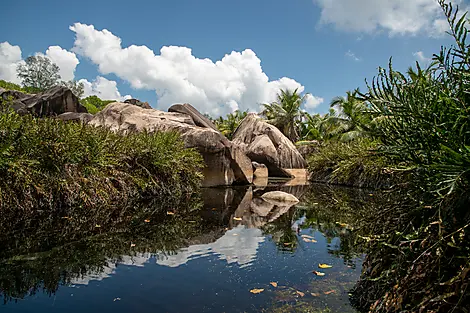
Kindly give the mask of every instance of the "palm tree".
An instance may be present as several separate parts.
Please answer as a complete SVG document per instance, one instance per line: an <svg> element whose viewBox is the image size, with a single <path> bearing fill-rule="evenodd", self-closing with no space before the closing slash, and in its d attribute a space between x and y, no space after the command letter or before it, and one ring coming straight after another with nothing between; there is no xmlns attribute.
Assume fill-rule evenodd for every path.
<svg viewBox="0 0 470 313"><path fill-rule="evenodd" d="M217 119L216 118L215 123L220 132L229 139L231 140L234 133L237 128L243 119L247 116L248 112L249 111L241 111L237 110L233 112L228 114L227 115L225 119L221 116Z"/></svg>
<svg viewBox="0 0 470 313"><path fill-rule="evenodd" d="M371 119L368 108L365 102L358 98L359 90L355 89L353 92L349 91L346 93L346 97L339 96L334 98L330 103L330 107L338 110L337 114L330 114L326 122L336 126L331 131L331 137L339 137L341 141L350 141L356 138L366 136L368 129L368 124L370 123Z"/></svg>
<svg viewBox="0 0 470 313"><path fill-rule="evenodd" d="M275 126L287 137L294 142L299 139L299 125L302 119L302 115L301 106L306 100L308 94L300 95L297 88L293 91L286 89L277 94L277 100L268 104L263 104L264 109L261 113L267 120L271 124Z"/></svg>

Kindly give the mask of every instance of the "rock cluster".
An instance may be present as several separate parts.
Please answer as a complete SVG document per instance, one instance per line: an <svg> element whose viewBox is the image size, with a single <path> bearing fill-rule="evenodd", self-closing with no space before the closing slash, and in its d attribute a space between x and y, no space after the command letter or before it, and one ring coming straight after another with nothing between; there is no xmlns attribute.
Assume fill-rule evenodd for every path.
<svg viewBox="0 0 470 313"><path fill-rule="evenodd" d="M249 114L242 122L234 134L233 141L229 140L217 130L216 126L206 117L189 104L176 104L170 107L167 112L152 109L148 103L133 99L112 103L93 116L79 103L79 99L68 89L64 87L58 86L41 93L32 95L19 92L0 89L0 101L9 101L13 108L20 114L30 113L41 117L48 116L54 116L64 121L71 121L87 123L94 126L106 127L114 131L127 132L144 131L177 131L185 142L186 147L197 149L202 155L206 165L203 171L204 177L204 186L216 186L238 184L252 184L254 176L259 181L267 182L267 177L295 177L305 172L306 162L292 142L275 127L267 123L255 114Z"/></svg>

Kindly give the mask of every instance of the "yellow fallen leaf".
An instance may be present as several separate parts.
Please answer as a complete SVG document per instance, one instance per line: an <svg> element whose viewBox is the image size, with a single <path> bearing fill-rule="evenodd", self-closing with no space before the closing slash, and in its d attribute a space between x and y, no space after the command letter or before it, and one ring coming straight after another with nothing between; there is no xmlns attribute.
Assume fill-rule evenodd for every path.
<svg viewBox="0 0 470 313"><path fill-rule="evenodd" d="M216 211L218 209L216 208L212 208L213 211Z"/></svg>
<svg viewBox="0 0 470 313"><path fill-rule="evenodd" d="M317 297L321 295L318 293L311 293L312 296Z"/></svg>
<svg viewBox="0 0 470 313"><path fill-rule="evenodd" d="M98 224L95 225L96 228L100 228L101 226Z"/></svg>
<svg viewBox="0 0 470 313"><path fill-rule="evenodd" d="M316 243L317 241L313 239L306 238L302 238L304 242Z"/></svg>
<svg viewBox="0 0 470 313"><path fill-rule="evenodd" d="M234 217L233 219L238 221L242 221L242 218L238 217Z"/></svg>
<svg viewBox="0 0 470 313"><path fill-rule="evenodd" d="M369 193L369 196L373 196L372 192L370 195Z"/></svg>
<svg viewBox="0 0 470 313"><path fill-rule="evenodd" d="M325 273L324 273L317 271L313 271L311 272L318 276L325 276Z"/></svg>
<svg viewBox="0 0 470 313"><path fill-rule="evenodd" d="M304 297L305 293L304 293L300 291L296 291L296 292L300 297Z"/></svg>
<svg viewBox="0 0 470 313"><path fill-rule="evenodd" d="M289 242L288 242L287 243L283 243L284 246L288 246L293 244Z"/></svg>
<svg viewBox="0 0 470 313"><path fill-rule="evenodd" d="M332 268L332 266L327 264L319 264L318 267L322 269L325 269Z"/></svg>
<svg viewBox="0 0 470 313"><path fill-rule="evenodd" d="M249 293L258 294L264 291L264 289L253 289L249 291L251 292Z"/></svg>
<svg viewBox="0 0 470 313"><path fill-rule="evenodd" d="M345 223L341 223L337 222L337 224L341 227L345 228L349 226L349 225Z"/></svg>
<svg viewBox="0 0 470 313"><path fill-rule="evenodd" d="M331 290L329 291L325 291L324 294L327 295L337 292L335 290Z"/></svg>
<svg viewBox="0 0 470 313"><path fill-rule="evenodd" d="M171 211L167 211L167 215L174 215L175 213Z"/></svg>
<svg viewBox="0 0 470 313"><path fill-rule="evenodd" d="M149 219L145 219L144 221L145 223L149 223L151 221Z"/></svg>
<svg viewBox="0 0 470 313"><path fill-rule="evenodd" d="M270 282L270 283L273 287L277 287L278 286L277 282Z"/></svg>

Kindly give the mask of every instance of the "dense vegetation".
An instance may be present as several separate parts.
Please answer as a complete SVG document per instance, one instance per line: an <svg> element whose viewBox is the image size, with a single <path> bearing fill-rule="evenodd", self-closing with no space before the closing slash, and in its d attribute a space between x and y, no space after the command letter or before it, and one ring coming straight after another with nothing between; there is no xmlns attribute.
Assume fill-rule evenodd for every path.
<svg viewBox="0 0 470 313"><path fill-rule="evenodd" d="M177 133L134 133L126 135L78 123L66 123L53 119L41 119L30 116L20 116L4 107L0 113L0 203L3 215L4 210L11 209L27 211L33 209L59 210L65 206L73 206L80 210L118 205L124 207L144 198L175 196L193 192L200 183L202 160L199 154L191 149L185 149L182 141Z"/></svg>

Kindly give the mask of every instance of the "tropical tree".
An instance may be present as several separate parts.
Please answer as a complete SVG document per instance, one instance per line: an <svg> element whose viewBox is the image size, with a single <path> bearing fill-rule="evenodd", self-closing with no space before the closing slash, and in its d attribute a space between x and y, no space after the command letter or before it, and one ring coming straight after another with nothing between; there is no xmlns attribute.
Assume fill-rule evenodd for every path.
<svg viewBox="0 0 470 313"><path fill-rule="evenodd" d="M241 111L237 110L233 112L228 114L227 115L225 119L222 116L215 120L215 123L220 132L229 139L231 140L233 136L233 135L241 122L247 115L249 111Z"/></svg>
<svg viewBox="0 0 470 313"><path fill-rule="evenodd" d="M358 97L359 91L357 88L353 91L346 91L346 97L341 96L333 98L329 107L337 109L337 114L330 114L328 118L325 122L334 125L334 129L331 130L331 137L337 137L342 141L350 141L356 138L365 136L369 129L369 125L371 122L371 118L366 102Z"/></svg>
<svg viewBox="0 0 470 313"><path fill-rule="evenodd" d="M285 89L278 92L276 101L268 104L263 104L264 109L261 113L267 120L271 124L275 126L287 137L294 142L299 139L299 124L301 123L303 114L301 107L304 103L308 94L301 95L298 91L298 89L292 90Z"/></svg>
<svg viewBox="0 0 470 313"><path fill-rule="evenodd" d="M47 57L39 55L35 56L31 56L26 59L24 63L19 64L17 68L17 74L22 81L23 88L24 87L40 90L44 90L52 87L58 84L61 77L59 73L60 68Z"/></svg>
<svg viewBox="0 0 470 313"><path fill-rule="evenodd" d="M82 82L74 81L76 80L73 80L69 81L62 81L60 84L65 87L71 90L75 96L77 96L79 99L83 97L84 91L84 85Z"/></svg>

